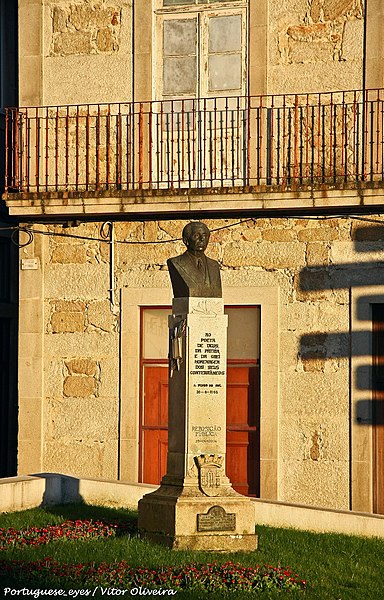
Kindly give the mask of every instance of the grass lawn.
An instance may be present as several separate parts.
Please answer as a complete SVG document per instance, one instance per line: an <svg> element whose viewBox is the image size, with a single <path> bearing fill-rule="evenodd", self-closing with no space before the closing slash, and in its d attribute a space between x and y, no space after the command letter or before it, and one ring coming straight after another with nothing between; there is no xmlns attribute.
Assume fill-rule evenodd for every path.
<svg viewBox="0 0 384 600"><path fill-rule="evenodd" d="M176 596L184 598L251 598L259 595L265 598L293 598L327 600L384 600L384 540L329 534L316 534L288 529L281 529L258 526L259 548L256 552L231 554L175 551L171 551L140 540L135 533L136 513L123 509L116 510L107 508L83 505L68 505L58 507L39 509L10 514L0 514L0 528L21 530L31 526L38 527L62 523L67 520L88 519L110 522L117 519L127 523L127 530L109 538L85 540L60 540L37 546L20 547L16 545L0 551L0 560L35 561L49 556L60 563L110 563L124 560L134 567L149 567L154 569L169 565L220 563L231 561L245 566L268 565L288 567L302 579L307 580L307 589L303 591L272 591L260 593L236 592L205 593L199 592L178 592ZM21 579L14 579L0 572L0 597L25 597L25 595L5 595L5 587L35 589L65 587L65 581L59 586L56 580L43 579L27 583ZM93 598L112 597L97 591ZM124 597L131 597L128 592Z"/></svg>

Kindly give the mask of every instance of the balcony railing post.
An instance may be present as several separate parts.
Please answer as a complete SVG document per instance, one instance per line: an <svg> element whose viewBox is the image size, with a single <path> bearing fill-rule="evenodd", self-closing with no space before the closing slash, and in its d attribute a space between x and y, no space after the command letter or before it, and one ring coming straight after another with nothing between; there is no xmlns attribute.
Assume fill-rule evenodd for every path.
<svg viewBox="0 0 384 600"><path fill-rule="evenodd" d="M250 185L251 175L251 103L249 95L246 99L246 110L245 112L247 121L246 124L246 140L245 149L246 171L246 181L244 182L246 185Z"/></svg>
<svg viewBox="0 0 384 600"><path fill-rule="evenodd" d="M150 102L148 113L148 125L149 129L148 136L148 181L149 189L152 189L153 159L153 106Z"/></svg>
<svg viewBox="0 0 384 600"><path fill-rule="evenodd" d="M65 118L65 190L69 190L69 107L67 106Z"/></svg>
<svg viewBox="0 0 384 600"><path fill-rule="evenodd" d="M30 193L31 189L33 180L33 161L35 153L33 151L34 143L37 140L33 140L33 135L34 131L33 124L33 113L32 109L26 111L26 129L25 156L26 165L25 170L25 182L26 191Z"/></svg>
<svg viewBox="0 0 384 600"><path fill-rule="evenodd" d="M263 129L264 117L263 98L264 97L260 96L259 103L258 119L257 140L257 152L258 158L257 162L258 166L258 176L257 183L261 184L263 180Z"/></svg>
<svg viewBox="0 0 384 600"><path fill-rule="evenodd" d="M138 183L140 190L143 186L143 179L144 157L144 110L143 103L140 103L139 108L139 128L138 132L139 140L139 174Z"/></svg>
<svg viewBox="0 0 384 600"><path fill-rule="evenodd" d="M100 105L98 105L96 118L95 136L96 134L96 162L95 166L96 174L96 190L100 190L100 123L101 119L100 110Z"/></svg>
<svg viewBox="0 0 384 600"><path fill-rule="evenodd" d="M298 95L295 95L294 106L294 148L293 152L294 166L294 184L297 184L299 172L299 146L300 142L299 129L299 100Z"/></svg>
<svg viewBox="0 0 384 600"><path fill-rule="evenodd" d="M368 132L368 90L363 90L363 117L362 134L363 138L362 143L362 180L366 181L367 177L366 166L367 154Z"/></svg>
<svg viewBox="0 0 384 600"><path fill-rule="evenodd" d="M384 176L384 101L379 97L378 103L379 102L378 112L380 112L380 131L379 144L379 149L381 161L380 169L378 173L382 179ZM380 90L379 95L380 97ZM380 106L380 111L379 110Z"/></svg>
<svg viewBox="0 0 384 600"><path fill-rule="evenodd" d="M48 108L45 108L44 114L45 114L44 124L45 128L45 182L45 191L47 191L49 187L49 129Z"/></svg>
<svg viewBox="0 0 384 600"><path fill-rule="evenodd" d="M36 191L39 192L40 188L40 121L39 110L37 107L35 110L35 169L35 181Z"/></svg>
<svg viewBox="0 0 384 600"><path fill-rule="evenodd" d="M59 185L59 107L56 108L55 119L55 179L56 189L58 189Z"/></svg>
<svg viewBox="0 0 384 600"><path fill-rule="evenodd" d="M111 152L111 143L110 134L111 126L111 122L110 103L107 107L106 122L105 142L106 148L106 154L105 161L106 159L105 174L105 181L106 189L109 189L110 185L110 174Z"/></svg>
<svg viewBox="0 0 384 600"><path fill-rule="evenodd" d="M24 117L23 113L16 109L14 113L13 132L13 138L15 141L15 150L14 154L15 164L15 186L18 190L22 191L24 190L23 179L23 121Z"/></svg>
<svg viewBox="0 0 384 600"><path fill-rule="evenodd" d="M116 117L116 184L118 189L122 188L121 187L122 179L122 126L121 107L119 103L118 108L118 113Z"/></svg>

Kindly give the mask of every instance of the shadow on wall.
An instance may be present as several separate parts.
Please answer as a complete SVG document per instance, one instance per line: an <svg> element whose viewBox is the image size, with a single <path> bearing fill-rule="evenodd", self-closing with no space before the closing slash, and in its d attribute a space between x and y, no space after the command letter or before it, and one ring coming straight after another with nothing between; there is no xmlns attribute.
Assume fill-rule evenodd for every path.
<svg viewBox="0 0 384 600"><path fill-rule="evenodd" d="M302 296L316 293L369 286L384 286L384 260L371 260L366 262L319 265L303 268L299 275L298 288ZM372 309L369 318L369 327L358 331L338 331L309 333L301 336L299 351L301 360L305 363L358 356L371 358L373 353L372 332ZM357 227L353 232L354 242L354 250L358 253L384 252L384 225ZM374 365L372 359L369 364L357 368L353 375L355 388L369 392L371 397L377 391L384 391L384 378L383 367L378 360ZM369 425L374 422L379 425L384 425L384 412L381 407L382 401L370 398L356 402L356 424ZM359 298L355 309L357 319L367 323L367 304L384 305L384 295L366 295ZM377 326L384 331L384 310L376 319Z"/></svg>
<svg viewBox="0 0 384 600"><path fill-rule="evenodd" d="M98 505L87 504L79 491L80 487L80 479L70 476L52 473L40 473L34 476L37 476L45 479L45 490L42 501L41 506L46 512L72 520L82 519L98 521L109 521L118 522L119 526L116 530L116 537L137 534L137 510L125 508L114 508Z"/></svg>
<svg viewBox="0 0 384 600"><path fill-rule="evenodd" d="M80 480L74 477L55 473L37 473L32 476L43 478L45 479L45 489L41 505L45 507L53 506L59 504L83 504L84 500L79 492L80 486Z"/></svg>

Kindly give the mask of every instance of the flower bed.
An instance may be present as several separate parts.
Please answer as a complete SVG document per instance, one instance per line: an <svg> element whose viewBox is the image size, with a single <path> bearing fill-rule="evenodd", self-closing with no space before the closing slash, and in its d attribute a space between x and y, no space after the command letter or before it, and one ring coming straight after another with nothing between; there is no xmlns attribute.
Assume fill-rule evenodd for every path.
<svg viewBox="0 0 384 600"><path fill-rule="evenodd" d="M94 588L101 586L114 587L128 590L141 586L145 588L212 592L229 591L297 590L305 590L306 582L302 580L288 568L274 567L269 565L245 567L237 563L229 562L222 564L188 564L180 566L162 566L155 569L144 567L134 568L124 561L98 564L94 563L64 564L49 557L31 562L20 560L0 560L0 572L6 578L45 585L52 588L52 585ZM29 527L21 530L0 528L0 550L45 545L51 542L63 541L83 541L114 537L120 534L127 534L133 531L132 525L121 521L109 522L86 520L64 521L59 525L48 525L44 527Z"/></svg>
<svg viewBox="0 0 384 600"><path fill-rule="evenodd" d="M118 522L105 523L101 521L83 520L72 521L68 520L59 525L48 525L42 528L32 527L21 530L17 530L13 528L6 529L0 528L0 550L8 549L13 546L15 547L28 546L38 546L47 544L53 541L62 540L85 540L89 539L114 537L117 532L126 533L130 530L125 524Z"/></svg>
<svg viewBox="0 0 384 600"><path fill-rule="evenodd" d="M155 570L147 568L132 568L127 562L123 561L110 564L61 564L49 558L33 562L15 561L8 562L0 560L0 571L13 577L43 583L47 581L52 582L52 576L59 584L62 580L67 585L86 586L90 588L101 586L115 587L122 589L130 589L141 586L147 588L156 588L211 592L224 591L261 591L274 589L279 590L304 590L307 584L288 569L278 567L266 566L245 567L232 562L221 564L212 563L204 565L195 564L162 567Z"/></svg>

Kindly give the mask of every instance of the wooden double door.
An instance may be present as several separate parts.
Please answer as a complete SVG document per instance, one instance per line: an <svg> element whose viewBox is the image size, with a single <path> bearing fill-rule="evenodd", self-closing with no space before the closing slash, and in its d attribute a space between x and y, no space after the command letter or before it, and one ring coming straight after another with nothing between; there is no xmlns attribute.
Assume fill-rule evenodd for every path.
<svg viewBox="0 0 384 600"><path fill-rule="evenodd" d="M249 496L259 496L259 367L254 360L247 363L233 361L228 363L227 376L227 415L226 473L236 491ZM168 434L168 368L166 364L158 364L144 363L142 368L143 380L143 388L141 427L141 480L146 483L159 484L162 476L166 473Z"/></svg>

